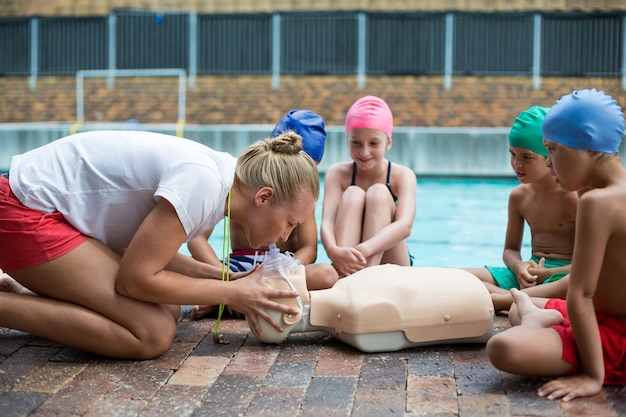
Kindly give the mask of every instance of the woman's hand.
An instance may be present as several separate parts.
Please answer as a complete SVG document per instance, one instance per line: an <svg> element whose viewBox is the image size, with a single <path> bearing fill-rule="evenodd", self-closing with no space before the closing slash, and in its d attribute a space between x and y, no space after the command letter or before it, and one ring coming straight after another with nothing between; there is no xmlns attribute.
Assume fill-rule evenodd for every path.
<svg viewBox="0 0 626 417"><path fill-rule="evenodd" d="M260 267L245 277L235 280L231 284L237 287L235 293L232 299L228 304L230 308L237 312L245 315L256 334L262 335L260 326L258 322L258 318L264 319L278 331L282 333L285 329L273 319L266 310L275 310L281 313L296 315L300 313L299 309L290 307L284 304L274 301L274 299L283 298L295 298L300 294L296 291L271 289L261 284L260 280L263 274L265 267Z"/></svg>
<svg viewBox="0 0 626 417"><path fill-rule="evenodd" d="M248 271L236 272L230 272L229 275L229 280L233 280L232 281L240 279L250 275L256 271L260 268L260 264L256 264L252 269Z"/></svg>

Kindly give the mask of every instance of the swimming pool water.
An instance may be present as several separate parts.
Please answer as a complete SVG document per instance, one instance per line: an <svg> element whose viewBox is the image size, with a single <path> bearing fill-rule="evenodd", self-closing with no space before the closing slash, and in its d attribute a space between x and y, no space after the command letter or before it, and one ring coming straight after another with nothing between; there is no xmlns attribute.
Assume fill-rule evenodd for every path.
<svg viewBox="0 0 626 417"><path fill-rule="evenodd" d="M506 230L508 197L510 192L519 182L515 179L418 179L416 215L411 234L407 242L410 252L414 257L414 266L477 267L488 265L502 265L502 253ZM223 223L219 223L215 228L209 242L219 256L221 256L223 237ZM525 259L530 256L530 231L526 228L523 242L522 255ZM330 262L320 240L318 246L318 262ZM321 219L323 193L316 206L316 216L319 226ZM180 252L187 254L186 244L182 246Z"/></svg>
<svg viewBox="0 0 626 417"><path fill-rule="evenodd" d="M416 217L408 244L416 266L476 267L487 265L503 265L502 254L506 231L508 198L512 189L520 183L516 180L490 180L442 179L440 180L418 180ZM527 226L523 236L522 257L530 257L530 232Z"/></svg>

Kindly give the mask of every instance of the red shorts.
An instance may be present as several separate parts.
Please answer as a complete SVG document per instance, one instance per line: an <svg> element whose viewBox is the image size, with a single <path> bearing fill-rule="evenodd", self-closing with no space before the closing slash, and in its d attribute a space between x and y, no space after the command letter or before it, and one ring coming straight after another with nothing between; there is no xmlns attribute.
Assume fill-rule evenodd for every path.
<svg viewBox="0 0 626 417"><path fill-rule="evenodd" d="M613 385L626 385L626 323L622 322L604 314L596 313L597 320L602 344L605 373L604 384ZM563 346L563 352L562 359L572 365L571 374L577 374L582 372L582 365L572 330L567 316L566 301L561 299L550 299L545 306L546 309L553 309L558 311L563 315L564 319L563 324L556 326L550 326L560 335Z"/></svg>
<svg viewBox="0 0 626 417"><path fill-rule="evenodd" d="M24 206L13 193L10 187L8 177L0 176L0 267L3 271L8 273L12 271L41 264L64 255L86 241L87 237L69 224L62 214L56 212L48 214Z"/></svg>

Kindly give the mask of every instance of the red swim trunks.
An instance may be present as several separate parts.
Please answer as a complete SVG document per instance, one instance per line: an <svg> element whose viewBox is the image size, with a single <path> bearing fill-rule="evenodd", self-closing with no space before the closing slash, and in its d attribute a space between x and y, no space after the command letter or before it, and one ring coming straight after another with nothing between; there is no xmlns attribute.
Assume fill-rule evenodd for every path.
<svg viewBox="0 0 626 417"><path fill-rule="evenodd" d="M17 198L11 190L8 179L3 175L0 179L0 267L3 271L8 273L12 271L41 264L45 262L59 257L73 250L88 238L67 222L63 215L57 212L48 214L24 206Z"/></svg>
<svg viewBox="0 0 626 417"><path fill-rule="evenodd" d="M605 377L604 384L611 385L626 385L626 323L619 321L612 317L599 313L596 314L603 351L603 356L605 371ZM563 346L563 352L562 359L573 365L569 373L572 374L577 374L582 372L582 365L572 330L567 316L566 301L559 299L550 299L545 306L546 309L553 309L558 311L563 315L564 319L563 324L556 326L550 326L560 334Z"/></svg>

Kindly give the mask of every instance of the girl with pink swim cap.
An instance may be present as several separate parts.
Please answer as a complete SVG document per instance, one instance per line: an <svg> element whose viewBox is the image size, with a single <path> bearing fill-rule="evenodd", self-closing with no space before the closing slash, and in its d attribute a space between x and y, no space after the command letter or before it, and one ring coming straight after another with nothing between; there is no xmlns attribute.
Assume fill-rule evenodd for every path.
<svg viewBox="0 0 626 417"><path fill-rule="evenodd" d="M416 176L412 170L402 165L393 164L385 158L385 153L392 145L393 116L387 103L379 97L367 96L356 101L347 112L345 125L348 145L352 161L336 163L326 171L321 230L321 238L327 254L341 278L370 266L388 263L406 266L411 264L410 256L405 241L409 236L416 212Z"/></svg>

